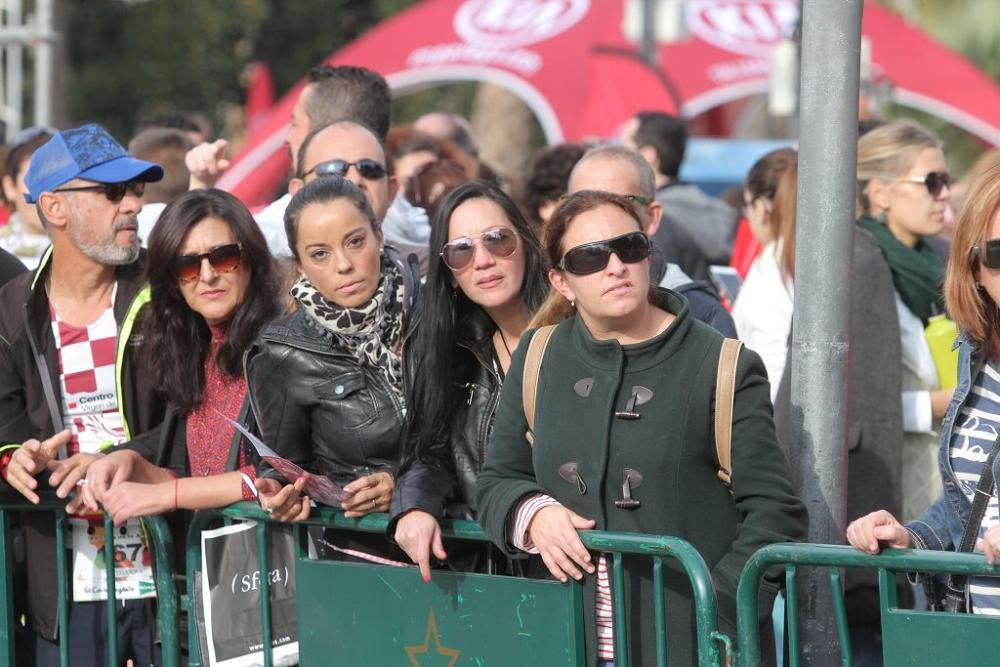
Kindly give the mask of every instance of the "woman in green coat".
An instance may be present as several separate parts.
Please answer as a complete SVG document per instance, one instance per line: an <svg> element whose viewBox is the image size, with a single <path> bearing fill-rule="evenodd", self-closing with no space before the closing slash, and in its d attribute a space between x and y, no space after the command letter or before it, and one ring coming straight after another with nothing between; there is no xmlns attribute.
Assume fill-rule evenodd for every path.
<svg viewBox="0 0 1000 667"><path fill-rule="evenodd" d="M806 511L792 489L788 467L775 439L766 373L757 354L744 349L738 362L733 417L731 491L718 480L713 435L713 399L722 335L692 318L686 301L675 292L649 286L649 241L631 201L621 196L587 190L567 198L546 228L544 242L554 292L535 320L542 324L567 317L554 329L540 370L532 446L526 438L527 424L522 401L522 375L531 332L526 333L513 358L494 426L493 439L478 486L480 522L497 545L512 555L520 551L539 553L554 578L583 583L588 626L588 664L614 661L609 584L603 555L587 553L576 531L590 529L672 535L688 540L705 558L718 594L722 632L734 634L736 582L747 559L763 545L801 539L806 532ZM631 665L655 663L652 569L649 559L625 557ZM695 664L694 617L689 583L677 568L667 574L668 645L672 664Z"/></svg>

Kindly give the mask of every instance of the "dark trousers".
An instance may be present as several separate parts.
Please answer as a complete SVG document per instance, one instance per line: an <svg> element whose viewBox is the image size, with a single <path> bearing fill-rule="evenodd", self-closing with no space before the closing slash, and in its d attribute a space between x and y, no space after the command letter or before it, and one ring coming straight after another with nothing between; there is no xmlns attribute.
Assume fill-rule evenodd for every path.
<svg viewBox="0 0 1000 667"><path fill-rule="evenodd" d="M160 649L156 642L155 608L153 600L135 600L117 604L118 663L124 667L128 659L133 660L135 667L155 667L161 664ZM70 603L67 637L71 667L107 667L107 611L105 602ZM59 667L59 644L36 636L35 649L35 667Z"/></svg>

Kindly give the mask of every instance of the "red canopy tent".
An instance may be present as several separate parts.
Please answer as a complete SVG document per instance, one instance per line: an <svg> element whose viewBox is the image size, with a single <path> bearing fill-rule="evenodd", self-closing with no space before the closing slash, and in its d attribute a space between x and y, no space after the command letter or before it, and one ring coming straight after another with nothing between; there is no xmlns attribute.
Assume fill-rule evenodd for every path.
<svg viewBox="0 0 1000 667"><path fill-rule="evenodd" d="M619 125L639 110L658 109L691 117L728 102L768 91L770 47L790 34L798 19L798 0L688 0L685 6L688 35L682 41L660 47L658 70L646 65L623 35L622 0L425 0L385 21L329 57L326 64L360 64L384 74L396 95L448 82L481 81L502 85L521 97L534 112L550 142L612 135ZM937 43L897 15L874 3L866 3L862 31L872 44L873 74L891 83L891 94L899 103L937 115L992 144L1000 146L1000 86L959 55ZM290 113L305 81L301 81L280 100L268 118L251 136L219 184L252 205L262 204L288 171L288 157L283 145Z"/></svg>

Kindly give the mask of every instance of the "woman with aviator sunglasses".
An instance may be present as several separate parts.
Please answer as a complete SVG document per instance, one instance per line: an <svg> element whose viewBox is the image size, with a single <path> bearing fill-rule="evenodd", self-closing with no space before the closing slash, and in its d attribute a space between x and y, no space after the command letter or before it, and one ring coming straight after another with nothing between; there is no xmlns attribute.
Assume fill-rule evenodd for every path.
<svg viewBox="0 0 1000 667"><path fill-rule="evenodd" d="M1000 329L1000 164L987 170L972 183L958 219L952 241L944 290L948 311L963 332L959 337L958 385L943 422L938 458L939 472L945 483L936 489L944 495L919 517L904 524L889 512L882 509L851 522L846 533L851 546L868 553L878 553L883 547L983 552L990 563L995 563L1000 552L1000 523L997 518L997 478L1000 474L1000 460L996 457L1000 442ZM966 580L953 577L948 581L956 596L969 601L968 612L996 615L1000 610L1000 581L993 577L976 577Z"/></svg>
<svg viewBox="0 0 1000 667"><path fill-rule="evenodd" d="M179 509L195 510L224 506L238 501L258 499L263 508L283 519L300 520L309 515L309 500L300 495L301 488L255 477L255 454L247 449L240 434L227 419L252 427L242 358L265 325L278 314L277 285L274 266L263 236L248 210L235 197L217 189L190 191L166 207L149 237L149 269L150 301L142 313L143 361L150 380L170 406L162 427L113 451L90 466L80 499L94 509L99 501L116 521Z"/></svg>
<svg viewBox="0 0 1000 667"><path fill-rule="evenodd" d="M901 346L902 402L904 432L901 477L903 519L907 522L920 516L938 497L940 485L936 460L938 429L954 389L941 389L937 371L924 332L931 317L946 312L941 290L945 275L945 263L928 241L942 230L951 184L939 138L913 121L900 120L879 127L862 136L858 146L858 225L873 235L890 270L896 298L896 313Z"/></svg>
<svg viewBox="0 0 1000 667"><path fill-rule="evenodd" d="M469 181L449 192L433 217L430 242L432 257L422 298L421 317L408 350L409 384L408 438L396 494L391 509L389 532L429 579L431 555L468 571L495 571L502 565L482 548L461 549L458 545L443 549L439 522L443 517L476 519L475 486L486 453L502 383L523 330L545 295L544 267L538 243L529 225L513 201L499 188L483 181Z"/></svg>
<svg viewBox="0 0 1000 667"><path fill-rule="evenodd" d="M807 514L792 490L788 467L775 439L765 368L757 355L746 349L739 355L731 433L734 475L729 489L719 480L713 441L713 397L723 336L693 317L686 301L670 290L649 285L649 239L641 232L641 215L626 198L604 192L582 191L568 197L546 225L543 249L551 265L549 276L554 292L548 313L572 313L553 328L538 375L533 436L529 441L522 390L526 350L535 331L526 332L510 366L478 488L479 522L504 553L538 552L554 578L582 582L589 627L587 638L588 663L613 661L613 634L629 630L612 625L607 557L588 553L576 531L590 529L674 535L690 541L704 557L716 581L723 632L734 631L736 583L745 561L762 545L802 538ZM633 662L642 665L655 663L652 583L647 569L625 557L625 585L634 623L628 641ZM690 584L674 572L666 574L668 631L671 659L683 664L695 663ZM760 615L768 616L773 600L764 595Z"/></svg>

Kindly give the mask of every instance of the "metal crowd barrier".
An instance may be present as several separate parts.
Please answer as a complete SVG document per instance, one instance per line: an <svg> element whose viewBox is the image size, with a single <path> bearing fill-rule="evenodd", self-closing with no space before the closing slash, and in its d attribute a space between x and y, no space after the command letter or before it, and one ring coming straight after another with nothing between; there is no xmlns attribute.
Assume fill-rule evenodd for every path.
<svg viewBox="0 0 1000 667"><path fill-rule="evenodd" d="M58 596L57 611L60 663L61 667L70 665L67 639L69 619L70 586L66 554L66 536L69 530L69 517L64 510L67 500L57 498L53 492L42 492L38 506L10 496L0 498L0 667L12 667L16 664L15 645L15 626L18 622L14 606L14 594L11 514L28 512L52 513L54 521ZM143 519L154 563L154 579L157 596L157 615L162 644L162 664L166 667L180 667L180 651L178 631L178 598L174 582L174 555L172 538L165 520L158 515ZM104 516L105 539L104 550L107 582L108 664L112 667L118 667L117 624L115 593L115 531L110 517Z"/></svg>
<svg viewBox="0 0 1000 667"><path fill-rule="evenodd" d="M760 549L748 562L740 578L737 595L738 653L740 667L755 667L761 663L757 615L757 596L761 577L771 567L783 567L786 575L786 608L789 667L798 667L801 651L798 635L798 615L796 573L799 566L827 567L834 598L834 609L841 652L841 665L851 665L851 648L846 608L841 579L841 568L877 569L879 588L884 665L968 665L993 663L987 656L1000 654L1000 618L993 616L923 611L899 608L898 604L895 573L906 572L1000 576L1000 566L990 566L980 554L917 550L886 550L875 557L846 546L803 544L777 544Z"/></svg>
<svg viewBox="0 0 1000 667"><path fill-rule="evenodd" d="M483 664L584 665L582 604L579 586L565 586L554 581L435 571L431 585L425 585L414 570L386 566L311 560L305 557L307 525L385 534L387 515L373 515L350 520L337 511L321 507L305 522L298 524L297 601L300 664L320 664L334 654L342 664L355 664L355 648L362 652L364 664L418 664L415 655L435 651L441 656L480 658ZM580 534L589 549L612 553L613 601L616 628L629 628L625 610L623 556L629 553L649 557L656 594L654 602L657 665L667 665L666 606L664 590L665 562L672 558L683 568L692 587L696 620L698 664L706 667L729 663L733 651L728 637L718 632L717 603L706 563L688 542L672 537L591 531ZM187 548L188 582L201 566L201 531L216 524L240 520L257 520L257 543L260 572L268 572L267 540L272 518L253 503L240 503L223 509L199 512L189 529ZM268 576L261 576L262 588L260 598L265 667L273 667ZM484 542L489 539L473 521L446 521L443 527L444 538ZM615 666L629 667L628 632L615 632ZM203 665L196 641L190 641L189 666ZM192 625L188 636L195 637L193 595L184 599ZM456 636L477 644L459 649L448 645ZM404 611L396 619L388 610L393 606ZM555 646L559 655L539 654Z"/></svg>

